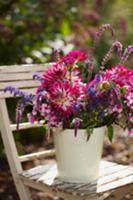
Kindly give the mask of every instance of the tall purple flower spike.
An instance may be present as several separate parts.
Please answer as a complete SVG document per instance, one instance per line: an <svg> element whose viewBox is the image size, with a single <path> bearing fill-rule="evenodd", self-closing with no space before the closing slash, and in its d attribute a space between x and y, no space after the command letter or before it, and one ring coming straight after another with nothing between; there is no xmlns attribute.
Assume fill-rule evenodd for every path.
<svg viewBox="0 0 133 200"><path fill-rule="evenodd" d="M23 113L26 106L30 103L31 103L34 97L33 95L28 95L22 91L17 88L15 88L11 86L7 86L4 90L4 92L10 92L14 96L18 97L16 96L21 96L22 98L18 103L16 109L16 119L17 129L19 128L19 124L21 120L22 116Z"/></svg>
<svg viewBox="0 0 133 200"><path fill-rule="evenodd" d="M120 64L122 65L126 62L129 56L129 54L133 52L133 45L129 45L125 50L122 56L121 55Z"/></svg>
<svg viewBox="0 0 133 200"><path fill-rule="evenodd" d="M122 45L119 41L115 41L112 45L108 52L107 53L104 57L101 63L100 71L103 71L105 67L105 65L112 56L113 54L114 49L117 49L117 53L120 59L122 55L122 51L123 47Z"/></svg>
<svg viewBox="0 0 133 200"><path fill-rule="evenodd" d="M9 92L15 96L25 96L25 93L17 88L10 86L8 86L4 88L4 92Z"/></svg>
<svg viewBox="0 0 133 200"><path fill-rule="evenodd" d="M26 96L22 96L24 97L20 100L19 101L16 108L16 119L17 129L19 129L19 124L22 118L22 115L25 109L25 108L28 104L32 104L32 103L34 96L32 95L28 95Z"/></svg>
<svg viewBox="0 0 133 200"><path fill-rule="evenodd" d="M112 35L113 38L114 34L115 36L114 31L111 25L109 24L103 24L99 29L99 30L96 34L94 39L94 43L92 49L92 51L95 51L97 45L100 40L100 39L103 34L105 30L109 29L111 31Z"/></svg>

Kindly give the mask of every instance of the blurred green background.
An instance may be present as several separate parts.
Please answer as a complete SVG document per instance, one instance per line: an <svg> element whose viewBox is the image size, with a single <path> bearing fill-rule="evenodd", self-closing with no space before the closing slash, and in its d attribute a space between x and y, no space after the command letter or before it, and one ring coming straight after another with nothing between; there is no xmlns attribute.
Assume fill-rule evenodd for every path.
<svg viewBox="0 0 133 200"><path fill-rule="evenodd" d="M67 52L73 48L89 51L89 49L92 45L94 35L99 26L104 23L110 23L114 28L116 32L116 37L125 47L133 42L133 0L93 0L95 1L87 0L36 0L5 0L7 1L0 0L0 65L5 65L27 63L42 63L52 61L52 50L55 49L60 48ZM102 58L113 41L109 32L107 31L103 38L95 55L97 63ZM133 59L129 58L130 65L133 65Z"/></svg>

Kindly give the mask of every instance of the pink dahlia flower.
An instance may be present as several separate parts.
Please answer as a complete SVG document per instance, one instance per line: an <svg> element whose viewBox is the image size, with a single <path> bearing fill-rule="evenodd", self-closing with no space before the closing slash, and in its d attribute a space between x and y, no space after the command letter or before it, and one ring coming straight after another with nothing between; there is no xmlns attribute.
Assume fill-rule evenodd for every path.
<svg viewBox="0 0 133 200"><path fill-rule="evenodd" d="M45 88L48 92L50 88L51 90L51 87L58 82L58 83L62 83L68 81L72 84L71 85L79 83L77 82L82 82L82 78L80 74L81 73L79 69L73 69L72 71L68 71L66 67L66 66L61 63L56 63L58 64L53 64L53 66L47 70L43 76L42 86L41 87Z"/></svg>
<svg viewBox="0 0 133 200"><path fill-rule="evenodd" d="M74 50L70 52L65 56L63 57L61 61L65 63L67 65L71 65L75 64L80 61L83 61L87 59L87 55L79 50Z"/></svg>
<svg viewBox="0 0 133 200"><path fill-rule="evenodd" d="M56 63L58 64L53 64L53 66L52 66L44 73L43 78L42 87L46 89L47 90L49 90L55 81L56 82L61 82L66 80L67 78L67 71L66 67L62 64L60 63Z"/></svg>
<svg viewBox="0 0 133 200"><path fill-rule="evenodd" d="M74 110L73 109L76 103L82 102L82 101L84 97L85 86L82 84L76 84L73 86L69 83L71 82L65 81L67 82L61 82L63 83L58 82L54 83L50 90L49 90L51 106L52 110L56 113L58 113L59 117L67 118L72 114Z"/></svg>

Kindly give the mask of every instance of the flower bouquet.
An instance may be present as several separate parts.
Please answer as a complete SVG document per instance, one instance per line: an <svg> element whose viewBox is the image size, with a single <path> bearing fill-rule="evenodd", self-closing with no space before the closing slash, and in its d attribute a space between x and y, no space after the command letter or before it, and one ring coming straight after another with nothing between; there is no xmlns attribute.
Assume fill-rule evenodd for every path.
<svg viewBox="0 0 133 200"><path fill-rule="evenodd" d="M16 111L16 119L18 126L21 119L22 113L27 105L32 105L32 111L28 114L28 118L31 123L44 119L44 124L46 124L49 130L53 128L57 130L61 129L66 130L72 130L72 134L64 132L70 138L62 138L61 133L56 134L60 141L55 138L55 146L61 153L66 145L68 149L64 151L63 155L57 156L57 160L60 160L61 165L60 169L61 173L60 177L66 178L66 174L73 175L74 177L73 181L84 181L93 180L97 178L96 172L98 168L102 149L103 133L99 133L103 131L103 127L107 127L109 140L112 140L113 134L113 124L116 124L124 129L128 130L129 134L133 134L133 70L125 66L124 65L129 55L133 50L133 45L129 46L123 51L122 45L119 41L115 41L99 65L99 72L94 76L93 69L93 58L92 54L87 55L83 52L76 50L69 52L67 55L63 56L57 51L55 52L56 62L51 64L50 66L44 74L35 74L33 77L41 82L37 90L35 95L28 95L15 88L9 87L5 88L5 91L10 91L12 94L22 96L22 98L19 102ZM75 155L70 156L71 152L69 144L70 144L74 135L75 136L76 145L78 150L73 149L77 155L76 161L74 161L76 166L84 162L88 162L86 166L81 168L80 170L76 170L75 166L70 167L70 163L71 163ZM113 66L105 70L105 64L112 56L114 49L116 49L120 60L120 63ZM107 29L109 29L113 32L112 27L108 24L102 26L96 34L92 51L94 51L99 40L103 32ZM97 160L92 157L94 157L93 153L98 152L99 157ZM82 140L84 140L80 148L78 141L78 137ZM83 171L82 175L83 179L79 176L76 180L75 177L79 175L79 171ZM80 138L79 134L80 130L84 130L84 134ZM87 178L88 168L91 164L90 172ZM64 153L67 157L67 161L64 161ZM61 149L57 146L60 142L62 146ZM85 148L87 149L87 154L82 150ZM64 165L65 171L61 170ZM74 147L74 142L70 145ZM89 147L83 147L89 144ZM84 158L85 154L88 159ZM91 178L90 174L94 174ZM67 180L71 180L70 176ZM85 134L85 139L83 139Z"/></svg>

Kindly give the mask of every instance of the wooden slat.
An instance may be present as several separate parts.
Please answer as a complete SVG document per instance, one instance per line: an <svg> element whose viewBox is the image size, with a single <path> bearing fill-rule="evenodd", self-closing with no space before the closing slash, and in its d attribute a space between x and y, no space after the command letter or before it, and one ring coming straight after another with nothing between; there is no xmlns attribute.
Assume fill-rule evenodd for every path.
<svg viewBox="0 0 133 200"><path fill-rule="evenodd" d="M20 65L4 66L0 66L0 73L9 73L24 72L32 72L30 71L34 72L41 71L46 69L53 63L50 63L46 64L30 64Z"/></svg>
<svg viewBox="0 0 133 200"><path fill-rule="evenodd" d="M111 167L101 169L100 173L100 177L110 175L110 171L112 175L113 174L119 171L127 168L126 164L125 166L123 165L116 164L113 166L109 166Z"/></svg>
<svg viewBox="0 0 133 200"><path fill-rule="evenodd" d="M133 184L133 167L129 166L129 168L127 165L125 170L125 166L121 165L123 167L123 171L119 172L119 171L115 173L115 175L112 174L112 167L107 167L106 163L109 164L107 163L109 162L104 162L105 166L105 169L110 169L110 174L105 176L106 177L102 176L101 177L96 185L96 182L86 184L76 183L75 184L73 183L64 182L56 178L57 176L57 168L55 164L51 164L51 167L47 168L46 172L44 173L43 174L44 168L44 166L42 166L42 169L36 170L32 169L32 171L26 171L26 174L21 174L25 181L27 180L24 178L28 177L27 181L29 182L34 180L34 184L37 188L39 183L45 186L51 187L56 190L61 191L65 192L63 193L68 193L79 196L93 195L94 194L97 192L97 194L102 194L100 193L111 191L115 189L115 188L119 188L127 185L128 184Z"/></svg>
<svg viewBox="0 0 133 200"><path fill-rule="evenodd" d="M119 164L112 162L109 161L109 162L105 160L102 160L100 163L100 170L101 172L103 168L104 170L108 168L113 167Z"/></svg>
<svg viewBox="0 0 133 200"><path fill-rule="evenodd" d="M37 89L38 88L34 87L32 88L24 89L20 89L27 94L35 94L35 93ZM0 99L3 98L9 98L14 96L8 92L4 93L6 92L0 91Z"/></svg>
<svg viewBox="0 0 133 200"><path fill-rule="evenodd" d="M129 175L133 175L133 168L128 166L123 166L122 165L123 169L122 168L114 173L111 173L111 170L110 173L111 174L101 177L103 178L99 179L98 183L101 185L109 183L119 179L119 177L124 178L124 177Z"/></svg>
<svg viewBox="0 0 133 200"><path fill-rule="evenodd" d="M52 150L45 150L40 152L32 153L27 155L19 156L19 161L22 162L33 160L38 158L51 156L55 155L55 150L54 149Z"/></svg>
<svg viewBox="0 0 133 200"><path fill-rule="evenodd" d="M0 82L16 81L19 80L17 81L24 80L33 80L33 75L36 73L34 72L26 72L22 73L11 73L7 75L6 73L2 74L4 73L0 73ZM38 73L42 74L44 73L44 70Z"/></svg>
<svg viewBox="0 0 133 200"><path fill-rule="evenodd" d="M119 178L119 179L107 184L103 185L102 186L98 188L97 192L103 193L104 192L115 189L116 188L122 187L124 185L131 184L132 183L133 185L133 175L131 175L121 178Z"/></svg>
<svg viewBox="0 0 133 200"><path fill-rule="evenodd" d="M33 124L32 124L29 122L20 123L19 126L19 130L29 129L30 128L34 128L41 127L43 125L44 121L43 119L42 121L38 122L40 123L36 122ZM17 129L16 130L17 125L15 124L11 124L10 127L12 131L16 131Z"/></svg>
<svg viewBox="0 0 133 200"><path fill-rule="evenodd" d="M26 179L25 177L21 177L21 178L26 186L36 189L40 191L47 192L45 193L51 194L55 197L60 197L65 200L99 200L99 198L97 194L93 195L85 196L82 197L78 195L78 196L74 194L72 195L68 193L64 192L52 187L50 187L46 185L41 182L37 182L37 184L34 180Z"/></svg>
<svg viewBox="0 0 133 200"><path fill-rule="evenodd" d="M125 200L125 198L124 198L127 194L131 194L133 190L133 186L132 184L128 184L128 185L117 188L115 190L101 194L100 196L99 194L99 200L104 200L102 199L107 200ZM133 200L133 195L130 195L130 200Z"/></svg>
<svg viewBox="0 0 133 200"><path fill-rule="evenodd" d="M30 88L34 87L32 88L37 87L40 85L40 81L36 80L28 80L26 81L19 81L9 82L11 81L7 82L0 82L0 90L3 90L5 87L10 86L14 87L22 89L20 88Z"/></svg>
<svg viewBox="0 0 133 200"><path fill-rule="evenodd" d="M18 178L17 173L18 173L22 172L22 168L18 159L17 151L14 140L13 135L11 134L9 118L7 109L5 99L0 99L0 129L3 141L5 148L6 153L9 163L13 178L15 182L17 191L18 191L19 195L21 200L29 200L30 198L30 194L28 188L26 188L23 184L21 180L18 181Z"/></svg>

